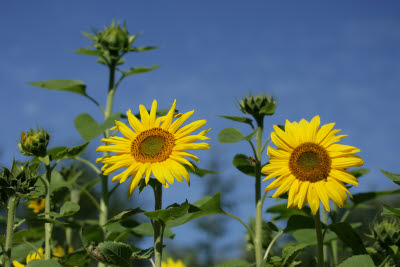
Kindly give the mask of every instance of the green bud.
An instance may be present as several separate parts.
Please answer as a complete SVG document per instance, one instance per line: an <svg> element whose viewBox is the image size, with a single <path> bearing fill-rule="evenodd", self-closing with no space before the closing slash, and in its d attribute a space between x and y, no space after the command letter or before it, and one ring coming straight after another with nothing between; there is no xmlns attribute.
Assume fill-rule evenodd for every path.
<svg viewBox="0 0 400 267"><path fill-rule="evenodd" d="M252 95L246 96L238 101L238 109L242 111L243 113L252 115L257 122L260 127L263 123L264 115L274 115L276 106L276 100L272 96L264 94L258 95Z"/></svg>
<svg viewBox="0 0 400 267"><path fill-rule="evenodd" d="M32 156L43 157L47 155L47 146L49 142L50 136L48 132L43 129L39 129L35 130L31 129L31 131L25 132L21 132L21 139L18 145L21 154L29 156Z"/></svg>
<svg viewBox="0 0 400 267"><path fill-rule="evenodd" d="M7 167L2 167L3 171L0 171L0 201L3 203L7 203L7 199L12 195L17 195L21 197L25 196L35 189L35 185L38 178L37 171L40 165L38 162L30 164L29 161L22 166L18 166L17 162L14 159L11 170L6 168Z"/></svg>
<svg viewBox="0 0 400 267"><path fill-rule="evenodd" d="M118 56L120 52L127 52L135 38L135 36L130 36L126 28L125 24L121 27L119 23L116 26L113 20L110 26L104 29L104 31L98 32L96 33L95 38L94 47L100 50L109 52L111 56Z"/></svg>
<svg viewBox="0 0 400 267"><path fill-rule="evenodd" d="M381 222L375 221L372 226L372 230L373 236L376 242L376 247L378 251L383 250L387 250L391 246L395 245L400 247L400 220L397 218L384 218Z"/></svg>

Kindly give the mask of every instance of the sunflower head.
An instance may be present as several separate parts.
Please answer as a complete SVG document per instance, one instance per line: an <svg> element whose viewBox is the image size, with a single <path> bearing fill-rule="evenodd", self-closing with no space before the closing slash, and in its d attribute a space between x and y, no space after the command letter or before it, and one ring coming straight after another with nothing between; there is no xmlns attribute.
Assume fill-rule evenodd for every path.
<svg viewBox="0 0 400 267"><path fill-rule="evenodd" d="M167 262L163 262L161 263L161 267L186 267L186 265L180 260L175 261L171 258L169 258L168 257Z"/></svg>
<svg viewBox="0 0 400 267"><path fill-rule="evenodd" d="M275 111L276 105L276 100L272 96L264 94L258 95L252 95L246 96L239 100L238 101L238 107L243 113L252 115L259 125L262 125L263 119L265 115L273 115Z"/></svg>
<svg viewBox="0 0 400 267"><path fill-rule="evenodd" d="M47 152L47 146L49 142L50 136L48 132L43 129L36 129L38 130L33 130L25 132L21 132L21 138L19 143L18 144L19 149L21 154L29 156L33 156L42 157L46 156Z"/></svg>
<svg viewBox="0 0 400 267"><path fill-rule="evenodd" d="M265 190L268 191L278 188L272 197L277 197L288 191L288 207L298 207L300 210L307 202L315 215L319 208L320 200L327 211L330 211L329 200L333 200L339 207L343 206L348 194L351 196L344 183L358 186L358 180L349 172L345 169L352 167L363 165L363 159L353 154L360 151L358 148L346 145L335 144L340 140L347 135L335 135L341 131L333 128L335 123L332 123L320 126L320 119L318 115L309 122L303 119L299 123L286 121L285 131L275 125L273 126L275 131L271 133L271 140L278 148L268 147L267 153L270 157L269 163L262 168L262 172L267 175L266 180L277 177Z"/></svg>
<svg viewBox="0 0 400 267"><path fill-rule="evenodd" d="M111 129L117 129L122 133L123 137L114 137L100 139L108 145L98 147L96 151L101 152L107 151L115 153L114 155L98 158L96 162L101 162L104 164L102 168L104 175L108 175L121 168L125 167L128 168L121 173L113 177L113 181L118 181L122 184L130 176L132 177L128 192L128 197L132 194L144 176L146 185L152 175L161 183L168 188L168 183L172 184L175 179L180 182L184 179L189 183L189 174L184 165L186 165L194 169L193 165L185 158L187 157L199 162L197 157L186 150L208 149L210 146L206 143L195 143L196 141L210 139L204 135L210 130L206 130L194 135L190 135L195 131L204 125L207 121L203 120L196 121L182 127L181 126L193 113L194 111L187 112L178 117L174 116L176 105L176 100L166 116L156 117L157 107L157 101L154 99L151 109L150 114L143 105L139 105L141 121L135 117L129 109L127 115L130 128L125 124L116 120L116 126Z"/></svg>

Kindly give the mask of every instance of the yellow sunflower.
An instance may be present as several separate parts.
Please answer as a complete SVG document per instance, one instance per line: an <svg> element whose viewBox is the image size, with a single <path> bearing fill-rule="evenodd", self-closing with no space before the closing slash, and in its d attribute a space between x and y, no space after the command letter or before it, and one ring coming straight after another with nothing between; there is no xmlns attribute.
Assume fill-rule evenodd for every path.
<svg viewBox="0 0 400 267"><path fill-rule="evenodd" d="M176 263L172 258L168 258L167 261L168 262L161 262L161 267L186 267L186 266L181 260L177 260Z"/></svg>
<svg viewBox="0 0 400 267"><path fill-rule="evenodd" d="M185 164L194 169L193 165L184 157L188 157L196 161L200 161L197 157L185 150L207 149L211 147L206 143L193 143L196 141L210 139L204 135L210 130L205 130L195 135L188 135L205 125L206 120L198 120L180 128L181 125L193 114L194 110L183 114L173 122L176 103L176 99L166 116L156 118L157 105L157 101L154 100L149 114L143 105L139 105L141 121L139 121L132 113L129 109L127 113L128 121L133 130L123 123L119 121L115 121L116 125L112 130L118 129L125 137L111 137L107 139L103 138L101 141L112 145L99 146L95 151L102 152L106 151L117 153L113 155L99 158L95 161L104 163L102 170L104 175L108 175L121 168L128 167L123 172L113 177L112 182L116 181L125 182L128 177L132 176L128 192L128 197L132 194L144 176L146 185L150 179L151 173L161 183L166 187L174 182L174 177L179 183L183 181L182 176L190 185L189 174L182 164Z"/></svg>
<svg viewBox="0 0 400 267"><path fill-rule="evenodd" d="M28 208L34 209L33 210L34 213L38 213L44 210L45 208L45 199L40 199L36 201L32 200L31 199L29 206L28 204Z"/></svg>
<svg viewBox="0 0 400 267"><path fill-rule="evenodd" d="M316 116L309 122L303 119L299 123L286 120L285 129L284 131L275 125L273 126L275 131L271 133L271 140L279 148L277 149L268 146L267 153L270 157L269 163L262 168L262 172L269 175L264 180L279 177L270 184L264 189L267 191L278 188L272 197L277 197L289 190L288 197L288 207L293 207L297 206L300 210L308 202L313 214L317 213L321 201L327 211L330 211L329 203L329 199L333 200L339 207L343 207L348 194L352 197L344 183L358 186L358 180L349 172L345 170L351 167L364 165L363 160L358 156L352 154L360 151L357 147L339 144L334 144L348 135L335 135L341 130L333 129L335 123L326 124L320 127L320 117Z"/></svg>

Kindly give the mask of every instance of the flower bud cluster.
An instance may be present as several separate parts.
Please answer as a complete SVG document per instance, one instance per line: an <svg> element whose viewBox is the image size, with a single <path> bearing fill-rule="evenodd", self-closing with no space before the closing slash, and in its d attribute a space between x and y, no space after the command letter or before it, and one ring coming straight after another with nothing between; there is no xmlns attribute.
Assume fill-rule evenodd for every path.
<svg viewBox="0 0 400 267"><path fill-rule="evenodd" d="M396 218L385 218L380 222L375 222L372 227L372 231L376 244L378 250L385 250L389 249L389 247L394 245L400 247L400 220Z"/></svg>

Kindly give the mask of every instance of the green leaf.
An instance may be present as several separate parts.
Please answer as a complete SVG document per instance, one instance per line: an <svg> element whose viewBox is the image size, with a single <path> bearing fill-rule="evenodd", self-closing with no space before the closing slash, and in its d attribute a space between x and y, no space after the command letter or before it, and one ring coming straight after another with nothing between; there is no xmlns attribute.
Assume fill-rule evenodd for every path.
<svg viewBox="0 0 400 267"><path fill-rule="evenodd" d="M347 259L343 262L336 267L375 267L375 265L373 261L369 255L356 255L358 256L353 256Z"/></svg>
<svg viewBox="0 0 400 267"><path fill-rule="evenodd" d="M12 251L11 260L15 260L20 262L24 262L28 254L35 252L35 250L31 247L39 248L43 245L43 240L38 240L40 241L32 242L29 245L25 243L16 245L13 246Z"/></svg>
<svg viewBox="0 0 400 267"><path fill-rule="evenodd" d="M137 235L142 236L154 236L154 231L152 225L149 223L143 223L130 229ZM166 227L164 230L164 237L169 238L174 238L175 236L175 234L171 231L169 227Z"/></svg>
<svg viewBox="0 0 400 267"><path fill-rule="evenodd" d="M317 244L316 232L315 229L300 229L295 231L294 231L293 235L294 237L299 243L308 244L311 246L316 246ZM325 234L324 239L324 243L328 243L333 240L336 240L337 238L336 234L331 232L329 232Z"/></svg>
<svg viewBox="0 0 400 267"><path fill-rule="evenodd" d="M114 113L110 115L110 116L104 123L100 124L95 121L92 117L92 116L86 113L81 113L83 114L80 114L74 119L74 123L76 128L82 137L85 141L89 141L97 137L103 133L104 133L104 131L108 129L114 125L114 121L120 119L121 115L120 113Z"/></svg>
<svg viewBox="0 0 400 267"><path fill-rule="evenodd" d="M126 210L116 215L107 221L102 227L104 227L113 223L119 222L124 220L130 217L135 214L141 213L145 212L143 210L139 208L134 208L136 209L132 209Z"/></svg>
<svg viewBox="0 0 400 267"><path fill-rule="evenodd" d="M339 223L331 224L329 227L339 238L341 240L352 249L353 253L353 254L358 255L367 254L367 252L360 237L359 236L354 230L350 224L345 222L343 222Z"/></svg>
<svg viewBox="0 0 400 267"><path fill-rule="evenodd" d="M97 247L97 248L103 257L106 258L108 264L115 265L121 267L132 267L131 258L133 252L131 247L124 243L107 241L100 243Z"/></svg>
<svg viewBox="0 0 400 267"><path fill-rule="evenodd" d="M73 52L80 54L92 56L101 56L102 54L102 52L98 50L96 50L85 48L80 48L76 50Z"/></svg>
<svg viewBox="0 0 400 267"><path fill-rule="evenodd" d="M260 109L259 114L269 115L273 115L275 112L276 104L274 102L270 102L269 104L261 108L261 111Z"/></svg>
<svg viewBox="0 0 400 267"><path fill-rule="evenodd" d="M85 96L87 96L85 89L86 89L86 86L82 81L78 80L73 80L62 79L58 80L51 80L35 82L30 82L27 84L49 90L58 90L67 91L79 94Z"/></svg>
<svg viewBox="0 0 400 267"><path fill-rule="evenodd" d="M59 159L72 158L78 156L84 152L89 143L87 141L86 143L72 147L69 148L67 147L62 146L53 148L48 151L48 153L51 157L52 160Z"/></svg>
<svg viewBox="0 0 400 267"><path fill-rule="evenodd" d="M120 71L124 76L128 76L130 75L146 73L151 71L161 66L162 65L158 64L150 67L132 67L129 71L125 72L126 71Z"/></svg>
<svg viewBox="0 0 400 267"><path fill-rule="evenodd" d="M234 128L226 128L222 130L221 130L218 135L218 140L219 138L220 143L233 143L244 140L245 138L245 137L238 129Z"/></svg>
<svg viewBox="0 0 400 267"><path fill-rule="evenodd" d="M143 52L152 50L157 49L160 47L152 46L145 46L143 47L133 47L129 48L129 51L136 52Z"/></svg>
<svg viewBox="0 0 400 267"><path fill-rule="evenodd" d="M188 213L191 206L187 201L180 205L170 208L159 210L149 212L145 212L144 215L153 220L159 221L165 224L170 221L181 217Z"/></svg>
<svg viewBox="0 0 400 267"><path fill-rule="evenodd" d="M87 250L81 249L73 251L73 252L66 255L60 259L60 263L64 266L86 266L86 265L90 260L90 258L86 251Z"/></svg>
<svg viewBox="0 0 400 267"><path fill-rule="evenodd" d="M225 262L224 262L217 265L214 267L251 267L255 265L243 260L230 260Z"/></svg>
<svg viewBox="0 0 400 267"><path fill-rule="evenodd" d="M63 267L57 262L59 261L53 260L42 260L34 259L36 260L31 260L27 265L27 267Z"/></svg>
<svg viewBox="0 0 400 267"><path fill-rule="evenodd" d="M383 203L384 206L383 211L381 215L384 216L391 216L400 217L400 208L394 208L388 205Z"/></svg>
<svg viewBox="0 0 400 267"><path fill-rule="evenodd" d="M246 117L232 116L216 115L219 117L225 118L233 121L239 122L246 123L252 126L253 127L252 119Z"/></svg>
<svg viewBox="0 0 400 267"><path fill-rule="evenodd" d="M83 244L85 248L92 244L97 244L103 241L104 241L104 231L97 225L90 225L86 227L81 227L80 232L80 237Z"/></svg>
<svg viewBox="0 0 400 267"><path fill-rule="evenodd" d="M254 166L249 158L249 157L243 154L236 154L233 159L233 165L240 171L250 176L255 176L255 164Z"/></svg>
<svg viewBox="0 0 400 267"><path fill-rule="evenodd" d="M289 233L300 229L312 228L313 230L315 227L315 223L313 219L311 217L299 215L294 215L289 218L286 228L284 230L285 233Z"/></svg>
<svg viewBox="0 0 400 267"><path fill-rule="evenodd" d="M358 168L356 169L348 171L355 176L357 178L358 178L367 174L371 171L370 170L365 168Z"/></svg>
<svg viewBox="0 0 400 267"><path fill-rule="evenodd" d="M389 195L400 194L400 190L386 190L388 191L372 192L366 192L353 195L352 201L354 202L352 203L358 204L374 199L380 197Z"/></svg>
<svg viewBox="0 0 400 267"><path fill-rule="evenodd" d="M295 260L300 254L308 245L309 244L305 244L301 243L303 244L297 244L294 246L288 246L283 249L282 255L283 261L283 265L281 266L288 266L295 261Z"/></svg>
<svg viewBox="0 0 400 267"><path fill-rule="evenodd" d="M198 168L198 166L192 161L190 161L192 164L195 170L193 171L189 166L185 165L186 170L200 177L204 177L207 174L218 174L218 172L213 171L205 169Z"/></svg>
<svg viewBox="0 0 400 267"><path fill-rule="evenodd" d="M200 217L212 215L217 214L225 214L221 207L220 198L220 193L216 193L213 197L208 196L204 197L194 203L193 202L193 206L197 207L199 211L188 213L181 217L171 221L166 225L171 228L174 227L184 224L192 220Z"/></svg>
<svg viewBox="0 0 400 267"><path fill-rule="evenodd" d="M392 180L392 181L398 185L400 185L400 174L393 173L383 170L379 168L382 173L387 177Z"/></svg>
<svg viewBox="0 0 400 267"><path fill-rule="evenodd" d="M60 215L63 216L70 216L74 214L80 210L80 208L79 204L70 201L66 201L62 207L61 207L60 211Z"/></svg>

